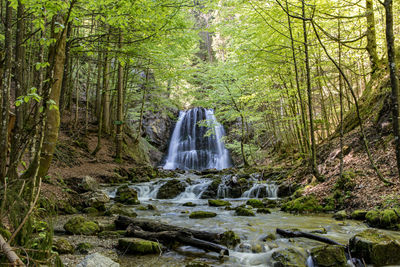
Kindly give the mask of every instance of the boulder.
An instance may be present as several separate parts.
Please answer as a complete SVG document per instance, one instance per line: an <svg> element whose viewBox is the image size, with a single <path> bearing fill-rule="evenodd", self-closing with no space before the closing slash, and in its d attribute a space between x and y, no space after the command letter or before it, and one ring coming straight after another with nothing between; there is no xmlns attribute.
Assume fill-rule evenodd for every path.
<svg viewBox="0 0 400 267"><path fill-rule="evenodd" d="M277 200L275 200L266 198L264 199L263 200L264 206L267 208L275 208L279 205L278 204Z"/></svg>
<svg viewBox="0 0 400 267"><path fill-rule="evenodd" d="M169 180L162 186L161 186L157 194L157 199L171 199L176 197L180 194L185 191L186 186L187 186L185 182L180 181L176 179L171 179L173 180Z"/></svg>
<svg viewBox="0 0 400 267"><path fill-rule="evenodd" d="M345 210L341 210L341 211L336 212L333 216L334 219L339 220L343 220L347 218L347 214Z"/></svg>
<svg viewBox="0 0 400 267"><path fill-rule="evenodd" d="M181 206L191 207L195 207L197 205L195 203L191 202L187 202L185 203Z"/></svg>
<svg viewBox="0 0 400 267"><path fill-rule="evenodd" d="M66 239L64 238L60 238L54 241L53 242L53 250L59 253L60 254L72 254L74 253L74 249L73 245Z"/></svg>
<svg viewBox="0 0 400 267"><path fill-rule="evenodd" d="M316 247L311 250L311 255L315 264L318 266L323 267L343 267L347 266L347 261L344 247L340 246L329 245L325 245L325 246Z"/></svg>
<svg viewBox="0 0 400 267"><path fill-rule="evenodd" d="M107 215L121 215L135 218L138 215L130 208L125 206L120 203L117 203L108 208L108 210L104 213Z"/></svg>
<svg viewBox="0 0 400 267"><path fill-rule="evenodd" d="M67 222L64 226L65 231L70 234L83 235L93 235L99 232L100 228L98 224L92 221L86 219L82 216L75 216L67 221Z"/></svg>
<svg viewBox="0 0 400 267"><path fill-rule="evenodd" d="M138 238L122 238L118 240L118 249L128 254L137 254L141 255L146 254L158 254L161 252L161 248L159 244L155 242L142 239Z"/></svg>
<svg viewBox="0 0 400 267"><path fill-rule="evenodd" d="M218 188L222 181L220 177L216 177L218 178L214 178L214 179L210 185L208 187L203 193L201 196L201 199L208 199L215 198L217 197L218 189Z"/></svg>
<svg viewBox="0 0 400 267"><path fill-rule="evenodd" d="M368 224L371 226L386 229L397 229L400 222L400 218L399 216L400 210L388 209L387 209L379 211L375 210L368 211L365 216Z"/></svg>
<svg viewBox="0 0 400 267"><path fill-rule="evenodd" d="M352 255L359 258L364 260L367 264L373 264L377 266L392 265L400 265L400 242L394 237L381 231L374 229L367 229L362 232L357 234L350 239L349 244L349 248Z"/></svg>
<svg viewBox="0 0 400 267"><path fill-rule="evenodd" d="M258 208L257 211L257 213L268 214L272 213L271 212L268 208Z"/></svg>
<svg viewBox="0 0 400 267"><path fill-rule="evenodd" d="M351 213L351 218L355 220L365 220L367 212L366 210L356 210Z"/></svg>
<svg viewBox="0 0 400 267"><path fill-rule="evenodd" d="M97 191L99 187L99 184L96 179L90 176L85 176L82 180L81 184L80 185L84 190L89 191Z"/></svg>
<svg viewBox="0 0 400 267"><path fill-rule="evenodd" d="M278 187L278 197L283 198L281 197L286 197L290 196L298 189L298 185L287 182L282 182Z"/></svg>
<svg viewBox="0 0 400 267"><path fill-rule="evenodd" d="M192 212L189 216L189 218L194 219L209 218L216 217L217 215L217 214L213 212L201 211L196 211Z"/></svg>
<svg viewBox="0 0 400 267"><path fill-rule="evenodd" d="M283 204L281 208L282 211L298 213L310 213L319 212L323 209L316 198L312 195L307 195L309 196L302 196L291 201L289 201Z"/></svg>
<svg viewBox="0 0 400 267"><path fill-rule="evenodd" d="M105 192L99 191L96 191L92 192L88 192L83 194L82 197L84 199L84 203L86 206L87 207L91 207L96 209L100 211L104 211L105 209L105 204L109 203L110 202L110 198L109 197Z"/></svg>
<svg viewBox="0 0 400 267"><path fill-rule="evenodd" d="M227 248L234 249L241 241L240 237L233 231L230 230L225 232L221 235L221 244L226 246Z"/></svg>
<svg viewBox="0 0 400 267"><path fill-rule="evenodd" d="M109 258L99 253L95 253L87 256L79 263L75 266L78 267L118 267L121 265L120 264L115 262Z"/></svg>
<svg viewBox="0 0 400 267"><path fill-rule="evenodd" d="M254 212L251 210L246 208L240 207L239 207L235 209L235 215L238 216L255 216Z"/></svg>
<svg viewBox="0 0 400 267"><path fill-rule="evenodd" d="M265 206L263 202L259 199L249 199L248 201L247 199L246 205L252 206L254 208L264 208Z"/></svg>
<svg viewBox="0 0 400 267"><path fill-rule="evenodd" d="M140 202L138 199L138 195L135 189L128 187L128 185L123 185L117 189L115 200L115 201L128 205L133 205L140 204Z"/></svg>
<svg viewBox="0 0 400 267"><path fill-rule="evenodd" d="M308 266L306 264L307 256L305 252L292 248L289 248L285 249L281 249L274 252L273 251L272 258L273 262L272 266L275 267L304 267Z"/></svg>
<svg viewBox="0 0 400 267"><path fill-rule="evenodd" d="M76 250L82 254L88 254L90 250L94 247L91 243L86 242L82 242L77 245Z"/></svg>
<svg viewBox="0 0 400 267"><path fill-rule="evenodd" d="M208 205L210 206L217 207L225 206L229 206L232 204L228 201L217 199L209 199L208 201Z"/></svg>

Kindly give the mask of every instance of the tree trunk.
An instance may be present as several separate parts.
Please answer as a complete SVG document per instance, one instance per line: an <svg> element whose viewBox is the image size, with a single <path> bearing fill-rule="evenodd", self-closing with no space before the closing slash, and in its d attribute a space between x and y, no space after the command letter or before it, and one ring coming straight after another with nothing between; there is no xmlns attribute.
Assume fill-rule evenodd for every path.
<svg viewBox="0 0 400 267"><path fill-rule="evenodd" d="M109 84L110 64L107 51L104 53L103 64L103 80L102 97L103 115L102 119L103 123L103 129L105 133L109 134L110 132L110 123L109 125L110 117L110 103ZM110 38L107 38L107 43L109 39Z"/></svg>
<svg viewBox="0 0 400 267"><path fill-rule="evenodd" d="M379 58L377 52L376 32L375 25L374 8L373 4L373 0L366 0L366 9L367 29L367 33L366 31L367 39L367 44L366 49L369 55L372 72L373 72L378 68Z"/></svg>
<svg viewBox="0 0 400 267"><path fill-rule="evenodd" d="M123 113L123 87L124 89L123 82L123 67L121 62L119 59L118 68L118 85L117 106L117 114L116 135L116 158L117 160L121 160L122 151L123 129L123 122L124 118ZM121 51L122 47L122 43L123 39L122 34L120 31L119 38L119 48Z"/></svg>

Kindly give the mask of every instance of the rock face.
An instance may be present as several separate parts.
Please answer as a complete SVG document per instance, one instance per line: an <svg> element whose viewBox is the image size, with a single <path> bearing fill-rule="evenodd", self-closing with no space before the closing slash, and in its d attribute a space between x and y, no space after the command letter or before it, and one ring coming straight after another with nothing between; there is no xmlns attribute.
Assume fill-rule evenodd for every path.
<svg viewBox="0 0 400 267"><path fill-rule="evenodd" d="M352 237L349 242L349 247L352 255L360 258L364 259L367 264L373 264L376 266L393 265L400 264L400 242L393 237L386 234L381 231L374 229L368 229Z"/></svg>
<svg viewBox="0 0 400 267"><path fill-rule="evenodd" d="M317 247L312 249L311 251L311 255L313 258L314 263L318 266L325 267L343 267L347 266L347 259L346 259L344 247L338 246L327 245L325 246Z"/></svg>
<svg viewBox="0 0 400 267"><path fill-rule="evenodd" d="M157 199L171 199L177 197L180 193L184 192L187 185L183 182L176 179L172 179L172 180L167 181L167 183L160 187L160 188L157 194Z"/></svg>
<svg viewBox="0 0 400 267"><path fill-rule="evenodd" d="M120 264L115 262L109 258L102 255L103 254L98 253L94 253L87 256L83 259L84 260L75 266L78 267L118 267L121 265Z"/></svg>
<svg viewBox="0 0 400 267"><path fill-rule="evenodd" d="M178 110L172 110L168 112L171 113L172 117L168 116L167 112L162 112L152 113L148 112L144 114L143 121L143 126L144 132L150 143L161 151L165 152L168 147L168 142L175 122L172 118L176 118L178 114Z"/></svg>
<svg viewBox="0 0 400 267"><path fill-rule="evenodd" d="M126 185L119 187L116 193L116 197L115 199L116 201L124 204L131 205L140 204L139 200L138 199L138 195L136 191L132 188L130 188Z"/></svg>
<svg viewBox="0 0 400 267"><path fill-rule="evenodd" d="M64 226L65 231L70 234L74 234L81 235L79 234L86 235L93 235L99 232L100 228L98 224L92 221L86 219L82 216L76 216L67 221L67 222Z"/></svg>
<svg viewBox="0 0 400 267"><path fill-rule="evenodd" d="M128 254L158 254L162 251L158 243L151 241L145 240L138 238L123 238L118 240L118 248Z"/></svg>

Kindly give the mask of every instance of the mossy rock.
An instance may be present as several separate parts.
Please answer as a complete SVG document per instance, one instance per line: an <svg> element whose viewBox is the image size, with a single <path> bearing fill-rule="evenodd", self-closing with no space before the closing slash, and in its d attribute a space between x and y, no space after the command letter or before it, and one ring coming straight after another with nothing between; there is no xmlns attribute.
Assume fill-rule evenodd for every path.
<svg viewBox="0 0 400 267"><path fill-rule="evenodd" d="M193 207L197 206L195 203L191 202L187 202L182 205L183 206L189 207Z"/></svg>
<svg viewBox="0 0 400 267"><path fill-rule="evenodd" d="M189 218L194 219L209 218L216 217L217 215L217 214L213 212L201 211L196 211L192 212L189 216Z"/></svg>
<svg viewBox="0 0 400 267"><path fill-rule="evenodd" d="M203 193L201 196L201 199L209 199L216 198L217 196L219 184L220 185L222 181L223 180L219 177L215 178L214 179L210 185L208 187Z"/></svg>
<svg viewBox="0 0 400 267"><path fill-rule="evenodd" d="M171 179L173 180L168 180L165 184L160 187L158 192L157 193L157 199L172 199L176 197L180 194L185 191L186 185L185 183L176 179Z"/></svg>
<svg viewBox="0 0 400 267"><path fill-rule="evenodd" d="M113 205L104 213L108 215L113 215L113 214L117 215L121 215L130 217L134 218L138 216L137 215L131 208L127 207L126 207L120 203L117 203Z"/></svg>
<svg viewBox="0 0 400 267"><path fill-rule="evenodd" d="M94 192L88 192L83 194L82 197L86 206L87 207L91 207L95 208L100 211L105 211L105 204L109 203L110 202L110 198L109 197L105 192L100 191L96 191Z"/></svg>
<svg viewBox="0 0 400 267"><path fill-rule="evenodd" d="M96 179L90 176L85 176L82 180L82 181L80 185L84 190L89 191L94 191L98 190L99 186L99 184Z"/></svg>
<svg viewBox="0 0 400 267"><path fill-rule="evenodd" d="M368 224L371 226L386 229L397 229L397 225L400 223L400 219L398 215L399 212L394 210L395 209L386 209L381 211L373 210L367 212L365 216Z"/></svg>
<svg viewBox="0 0 400 267"><path fill-rule="evenodd" d="M100 228L98 224L92 221L86 219L82 216L77 216L68 220L66 224L64 226L65 231L70 234L85 235L93 235L99 232Z"/></svg>
<svg viewBox="0 0 400 267"><path fill-rule="evenodd" d="M362 232L357 234L350 239L349 243L349 247L352 255L359 258L363 258L367 264L373 264L377 266L392 265L396 265L400 264L400 242L396 238L376 229L367 229Z"/></svg>
<svg viewBox="0 0 400 267"><path fill-rule="evenodd" d="M270 209L266 208L258 208L257 211L257 213L268 214L270 214L271 213Z"/></svg>
<svg viewBox="0 0 400 267"><path fill-rule="evenodd" d="M77 208L73 207L68 201L60 201L58 204L58 210L60 214L77 214L79 212Z"/></svg>
<svg viewBox="0 0 400 267"><path fill-rule="evenodd" d="M283 249L275 251L272 255L272 259L274 262L272 266L277 267L307 267L306 263L307 255L303 252L299 250L293 248L289 248L287 249Z"/></svg>
<svg viewBox="0 0 400 267"><path fill-rule="evenodd" d="M347 217L347 212L345 210L341 210L341 211L336 212L333 216L334 219L339 220L343 220L347 218L348 216Z"/></svg>
<svg viewBox="0 0 400 267"><path fill-rule="evenodd" d="M310 233L319 234L327 234L327 229L323 227L315 229L313 229L309 231Z"/></svg>
<svg viewBox="0 0 400 267"><path fill-rule="evenodd" d="M145 240L138 238L123 238L118 240L118 249L122 251L127 254L141 255L148 254L159 254L161 251L160 245L158 243L151 241Z"/></svg>
<svg viewBox="0 0 400 267"><path fill-rule="evenodd" d="M241 207L239 207L235 209L235 216L255 216L255 214L252 210L245 208Z"/></svg>
<svg viewBox="0 0 400 267"><path fill-rule="evenodd" d="M140 200L139 202L138 197L137 191L132 188L129 188L128 185L123 185L117 189L115 201L128 205L133 205L140 204Z"/></svg>
<svg viewBox="0 0 400 267"><path fill-rule="evenodd" d="M366 213L365 217L369 225L374 226L378 226L380 223L380 212L375 210L371 210Z"/></svg>
<svg viewBox="0 0 400 267"><path fill-rule="evenodd" d="M147 207L141 205L137 207L136 206L136 210L138 210L143 211L148 210Z"/></svg>
<svg viewBox="0 0 400 267"><path fill-rule="evenodd" d="M85 242L81 242L83 243L79 243L76 248L77 251L82 254L88 254L90 250L94 248L94 247L91 243Z"/></svg>
<svg viewBox="0 0 400 267"><path fill-rule="evenodd" d="M53 242L53 250L58 252L60 254L73 254L74 252L74 248L73 246L67 239L63 238L59 238Z"/></svg>
<svg viewBox="0 0 400 267"><path fill-rule="evenodd" d="M210 206L217 207L225 206L229 206L232 204L228 201L217 199L209 199L208 201L208 205Z"/></svg>
<svg viewBox="0 0 400 267"><path fill-rule="evenodd" d="M311 255L316 265L322 267L343 267L347 266L347 261L345 253L344 247L340 246L330 245L325 245L327 246L322 246L314 248L311 251Z"/></svg>
<svg viewBox="0 0 400 267"><path fill-rule="evenodd" d="M249 199L248 201L247 199L246 205L252 206L254 208L264 208L265 206L263 202L259 199Z"/></svg>
<svg viewBox="0 0 400 267"><path fill-rule="evenodd" d="M264 200L263 198L264 207L269 208L276 208L278 206L278 202L276 200L265 198Z"/></svg>
<svg viewBox="0 0 400 267"><path fill-rule="evenodd" d="M312 195L307 195L309 196L303 196L299 198L287 202L282 205L281 209L282 211L300 213L314 213L322 211L323 209L316 198Z"/></svg>
<svg viewBox="0 0 400 267"><path fill-rule="evenodd" d="M225 232L221 235L221 244L226 246L227 248L234 249L241 241L240 237L233 231L230 230Z"/></svg>
<svg viewBox="0 0 400 267"><path fill-rule="evenodd" d="M99 212L96 208L92 207L88 207L84 209L83 212L89 215L94 216L98 215L99 213Z"/></svg>
<svg viewBox="0 0 400 267"><path fill-rule="evenodd" d="M368 211L364 210L356 210L351 213L351 218L355 220L364 220L366 219L366 215Z"/></svg>
<svg viewBox="0 0 400 267"><path fill-rule="evenodd" d="M98 232L98 237L103 238L112 238L123 237L125 232L124 230L123 233L121 233L118 231L110 231L106 230L104 231L103 231L99 233Z"/></svg>

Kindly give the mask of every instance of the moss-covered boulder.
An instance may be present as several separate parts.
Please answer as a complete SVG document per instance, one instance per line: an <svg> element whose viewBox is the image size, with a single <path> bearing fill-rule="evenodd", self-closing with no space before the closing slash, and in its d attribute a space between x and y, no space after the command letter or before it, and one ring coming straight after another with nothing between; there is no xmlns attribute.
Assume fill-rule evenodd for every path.
<svg viewBox="0 0 400 267"><path fill-rule="evenodd" d="M99 212L96 208L92 207L88 207L84 209L83 212L91 216L95 216L99 214Z"/></svg>
<svg viewBox="0 0 400 267"><path fill-rule="evenodd" d="M341 211L336 212L333 216L334 219L339 220L343 220L347 218L347 212L345 210L341 210Z"/></svg>
<svg viewBox="0 0 400 267"><path fill-rule="evenodd" d="M185 191L186 186L187 186L185 182L180 181L176 179L171 179L173 180L168 180L165 184L161 186L157 194L157 199L172 199L176 197L180 194Z"/></svg>
<svg viewBox="0 0 400 267"><path fill-rule="evenodd" d="M140 204L140 202L138 199L138 195L136 190L132 188L128 187L128 185L123 185L117 189L115 200L115 201L128 205L133 205Z"/></svg>
<svg viewBox="0 0 400 267"><path fill-rule="evenodd" d="M323 267L343 267L347 266L347 261L344 247L340 246L328 245L324 246L322 246L314 248L311 250L311 255L315 264L318 266Z"/></svg>
<svg viewBox="0 0 400 267"><path fill-rule="evenodd" d="M70 234L83 235L93 235L99 232L100 228L98 224L92 221L86 219L82 216L75 216L67 221L67 222L64 226L65 231Z"/></svg>
<svg viewBox="0 0 400 267"><path fill-rule="evenodd" d="M289 248L287 249L281 249L274 252L273 252L272 256L273 264L272 266L277 267L307 267L306 262L307 256L305 252L306 251L301 251L293 248Z"/></svg>
<svg viewBox="0 0 400 267"><path fill-rule="evenodd" d="M192 212L189 216L189 218L194 219L209 218L216 217L217 215L217 214L213 212L203 211L196 211Z"/></svg>
<svg viewBox="0 0 400 267"><path fill-rule="evenodd" d="M90 176L85 176L82 180L82 181L80 185L84 190L89 191L94 191L98 190L99 186L99 184L96 179Z"/></svg>
<svg viewBox="0 0 400 267"><path fill-rule="evenodd" d="M230 230L225 232L221 235L221 244L224 245L229 248L234 249L241 241L240 237L233 231Z"/></svg>
<svg viewBox="0 0 400 267"><path fill-rule="evenodd" d="M266 208L258 208L256 212L258 213L265 214L270 214L271 213L270 209Z"/></svg>
<svg viewBox="0 0 400 267"><path fill-rule="evenodd" d="M91 207L95 208L99 211L104 211L105 209L105 204L109 203L111 201L110 200L109 196L105 193L101 191L95 191L93 192L88 192L83 194L82 197L84 199L84 203L86 207Z"/></svg>
<svg viewBox="0 0 400 267"><path fill-rule="evenodd" d="M105 215L121 215L131 217L137 217L137 214L130 208L125 206L120 203L117 203L109 207L105 213Z"/></svg>
<svg viewBox="0 0 400 267"><path fill-rule="evenodd" d="M373 210L367 212L365 216L366 218L367 223L371 226L379 228L388 229L397 229L400 222L400 218L398 215L400 211L399 211L392 209L386 209L381 211Z"/></svg>
<svg viewBox="0 0 400 267"><path fill-rule="evenodd" d="M313 213L322 211L323 209L316 198L312 195L307 195L309 196L303 196L287 202L282 205L281 209L282 211L298 213Z"/></svg>
<svg viewBox="0 0 400 267"><path fill-rule="evenodd" d="M191 202L187 202L185 203L181 206L191 207L195 207L197 205L195 203Z"/></svg>
<svg viewBox="0 0 400 267"><path fill-rule="evenodd" d="M74 253L74 249L75 250L73 246L67 239L63 238L59 238L53 242L53 250L58 252L60 254L70 254Z"/></svg>
<svg viewBox="0 0 400 267"><path fill-rule="evenodd" d="M380 212L375 210L371 210L366 213L365 217L369 225L374 226L378 226L380 223Z"/></svg>
<svg viewBox="0 0 400 267"><path fill-rule="evenodd" d="M246 205L252 206L254 208L264 208L265 206L263 202L261 201L263 200L257 199L249 199L248 201L247 199Z"/></svg>
<svg viewBox="0 0 400 267"><path fill-rule="evenodd" d="M255 216L255 213L251 210L243 207L239 207L235 209L235 216Z"/></svg>
<svg viewBox="0 0 400 267"><path fill-rule="evenodd" d="M85 242L81 242L83 243L79 243L76 248L77 251L82 254L88 254L90 250L94 248L94 247L91 243Z"/></svg>
<svg viewBox="0 0 400 267"><path fill-rule="evenodd" d="M160 245L158 243L151 241L145 240L138 238L122 238L118 240L118 249L122 251L127 254L137 254L141 255L146 254L159 254L161 251Z"/></svg>
<svg viewBox="0 0 400 267"><path fill-rule="evenodd" d="M267 208L276 208L278 206L278 202L277 200L265 198L266 199L263 199L264 206Z"/></svg>
<svg viewBox="0 0 400 267"><path fill-rule="evenodd" d="M368 211L364 210L354 210L351 214L351 218L355 220L364 220L366 219L366 215Z"/></svg>
<svg viewBox="0 0 400 267"><path fill-rule="evenodd" d="M225 206L229 206L232 204L228 201L217 199L209 199L208 201L208 205L210 206L217 207Z"/></svg>
<svg viewBox="0 0 400 267"><path fill-rule="evenodd" d="M376 266L395 265L400 264L400 241L396 239L396 238L376 229L367 229L362 232L357 234L350 239L349 243L349 247L352 255L356 257L364 259L367 264L373 264Z"/></svg>

